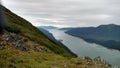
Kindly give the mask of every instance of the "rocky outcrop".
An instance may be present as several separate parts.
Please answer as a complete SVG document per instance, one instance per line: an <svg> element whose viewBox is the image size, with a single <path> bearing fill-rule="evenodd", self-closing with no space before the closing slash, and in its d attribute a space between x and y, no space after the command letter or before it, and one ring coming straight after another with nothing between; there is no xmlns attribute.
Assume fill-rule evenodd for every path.
<svg viewBox="0 0 120 68"><path fill-rule="evenodd" d="M27 43L26 39L24 39L21 37L20 37L17 35L13 33L10 33L6 31L5 30L4 34L2 34L0 38L2 39L0 41L3 43L0 43L0 46L5 46L10 45L16 48L17 49L24 51L28 51L29 49L27 46L26 41ZM5 45L5 43L6 43L6 44Z"/></svg>
<svg viewBox="0 0 120 68"><path fill-rule="evenodd" d="M100 56L96 57L93 59L92 59L89 57L88 57L84 56L86 57L81 58L87 62L84 64L84 66L85 68L89 68L89 64L90 66L94 65L93 66L92 68L111 68L112 66L107 62L103 60L102 60Z"/></svg>
<svg viewBox="0 0 120 68"><path fill-rule="evenodd" d="M47 48L43 47L39 47L38 48L39 44L33 44L32 47L34 51L39 52L47 52L48 51Z"/></svg>
<svg viewBox="0 0 120 68"><path fill-rule="evenodd" d="M24 51L29 51L29 49L32 49L36 52L46 52L49 50L45 47L39 47L40 45L36 43L37 44L30 44L32 45L28 44L28 40L27 39L17 35L18 34L12 33L10 33L6 31L4 31L4 33L0 35L0 44L1 48L0 46L1 50L4 46L10 46L14 47L19 50Z"/></svg>

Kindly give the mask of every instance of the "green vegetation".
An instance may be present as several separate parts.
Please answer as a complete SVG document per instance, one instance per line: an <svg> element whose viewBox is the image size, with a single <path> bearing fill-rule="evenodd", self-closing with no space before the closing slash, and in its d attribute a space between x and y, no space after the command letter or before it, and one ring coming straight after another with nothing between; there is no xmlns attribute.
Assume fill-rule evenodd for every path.
<svg viewBox="0 0 120 68"><path fill-rule="evenodd" d="M9 24L8 22L8 27L6 28L9 32L13 32L25 37L32 41L41 45L43 45L47 47L54 52L58 54L60 54L67 57L73 57L73 55L69 53L69 52L59 45L55 43L55 42L51 40L41 32L35 27L27 21L20 17L14 14L10 11L7 9L5 9L7 17Z"/></svg>

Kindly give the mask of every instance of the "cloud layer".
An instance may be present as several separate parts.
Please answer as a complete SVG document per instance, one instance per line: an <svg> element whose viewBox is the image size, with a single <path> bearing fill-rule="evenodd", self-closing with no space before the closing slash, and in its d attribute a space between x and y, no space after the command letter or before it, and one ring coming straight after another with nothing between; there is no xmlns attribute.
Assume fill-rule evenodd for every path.
<svg viewBox="0 0 120 68"><path fill-rule="evenodd" d="M109 24L113 23L114 24L119 24L120 26L120 6L120 0L3 0L3 4L17 14L21 16L30 21L33 25L38 26L42 25L46 25L62 27L74 27L91 26L97 26L101 24Z"/></svg>

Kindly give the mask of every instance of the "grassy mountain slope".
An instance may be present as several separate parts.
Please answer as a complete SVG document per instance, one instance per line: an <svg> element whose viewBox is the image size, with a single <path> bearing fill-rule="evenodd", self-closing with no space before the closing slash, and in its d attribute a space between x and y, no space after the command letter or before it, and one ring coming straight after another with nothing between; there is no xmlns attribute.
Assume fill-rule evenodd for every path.
<svg viewBox="0 0 120 68"><path fill-rule="evenodd" d="M97 62L98 64L98 68L102 68L107 66L105 65L108 63L102 63L104 62L92 60L88 58L86 59L79 58L75 58L75 56L68 51L64 49L64 48L53 41L49 39L49 38L27 21L20 17L16 15L10 11L8 9L4 8L5 9L5 13L8 21L8 27L6 28L7 32L6 30L3 35L0 35L0 68L86 68L86 66L89 67L94 68ZM88 61L91 61L89 64Z"/></svg>
<svg viewBox="0 0 120 68"><path fill-rule="evenodd" d="M41 45L43 45L47 47L51 50L58 54L60 54L64 56L65 56L69 57L67 56L72 57L74 56L71 54L66 50L57 44L53 41L51 40L45 35L41 32L35 27L33 26L27 21L22 18L21 18L18 16L12 13L8 10L6 8L6 13L9 24L8 25L7 30L11 32L14 32L31 40L32 41L33 41L40 44Z"/></svg>

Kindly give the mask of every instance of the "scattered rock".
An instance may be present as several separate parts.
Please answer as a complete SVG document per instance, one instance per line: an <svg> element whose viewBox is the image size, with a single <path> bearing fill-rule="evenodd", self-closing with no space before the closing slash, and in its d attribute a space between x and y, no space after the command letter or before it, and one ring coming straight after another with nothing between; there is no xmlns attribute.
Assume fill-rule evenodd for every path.
<svg viewBox="0 0 120 68"><path fill-rule="evenodd" d="M29 50L27 46L26 48L26 45L19 43L16 45L15 44L15 48L16 48L23 51L28 51Z"/></svg>
<svg viewBox="0 0 120 68"><path fill-rule="evenodd" d="M93 59L96 61L101 61L101 57L99 56Z"/></svg>
<svg viewBox="0 0 120 68"><path fill-rule="evenodd" d="M41 51L47 52L47 49L44 47L40 49L43 50Z"/></svg>
<svg viewBox="0 0 120 68"><path fill-rule="evenodd" d="M39 44L34 44L33 46L32 44L34 51L39 52L40 52L40 49L38 48Z"/></svg>
<svg viewBox="0 0 120 68"><path fill-rule="evenodd" d="M48 51L47 48L43 47L39 47L38 48L39 44L33 44L32 47L34 50L34 51L38 52L42 51L43 52L47 52Z"/></svg>
<svg viewBox="0 0 120 68"><path fill-rule="evenodd" d="M93 61L92 60L90 57L86 56L82 58L86 60L89 62Z"/></svg>
<svg viewBox="0 0 120 68"><path fill-rule="evenodd" d="M12 44L12 46L20 50L24 51L28 51L28 48L26 42L28 41L26 39L22 38L17 35L13 33L8 33L7 31L5 32L4 33L1 37L0 35L0 39L1 43L0 41L0 46L4 46L8 45ZM8 44L8 43L9 43L10 44Z"/></svg>
<svg viewBox="0 0 120 68"><path fill-rule="evenodd" d="M34 44L32 45L34 49L35 48L39 46L39 44Z"/></svg>

